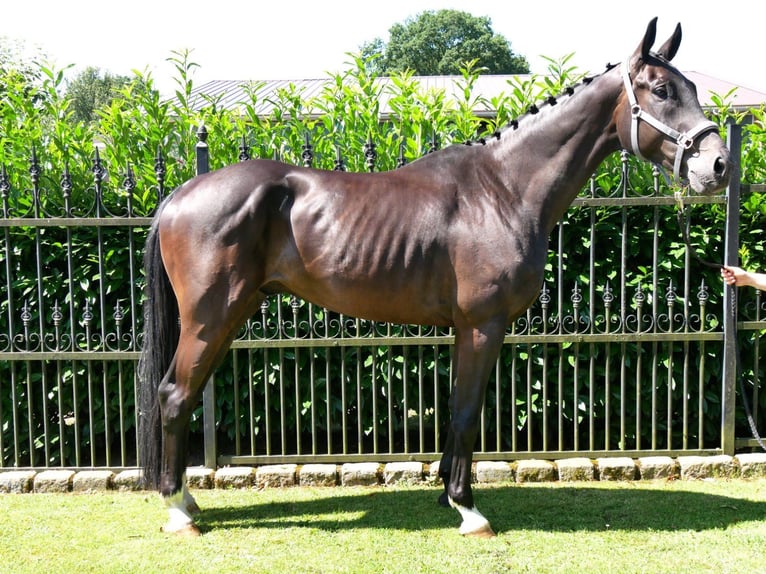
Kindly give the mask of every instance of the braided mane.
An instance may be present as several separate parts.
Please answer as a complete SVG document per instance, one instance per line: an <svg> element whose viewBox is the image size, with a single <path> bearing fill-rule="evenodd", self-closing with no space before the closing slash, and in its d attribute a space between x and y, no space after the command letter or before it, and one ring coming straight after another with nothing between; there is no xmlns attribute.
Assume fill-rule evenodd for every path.
<svg viewBox="0 0 766 574"><path fill-rule="evenodd" d="M524 114L516 118L511 119L504 127L497 129L489 135L480 137L474 140L466 140L463 144L470 146L475 144L486 145L488 141L499 140L506 131L518 129L520 121L524 118L529 116L538 114L544 106L552 107L556 105L562 96L570 97L574 95L576 89L580 87L589 85L593 80L616 67L618 64L607 63L605 71L601 74L583 77L580 82L565 88L562 93L557 96L550 95L538 104L535 103L529 106ZM651 55L664 61L663 57L654 53Z"/></svg>

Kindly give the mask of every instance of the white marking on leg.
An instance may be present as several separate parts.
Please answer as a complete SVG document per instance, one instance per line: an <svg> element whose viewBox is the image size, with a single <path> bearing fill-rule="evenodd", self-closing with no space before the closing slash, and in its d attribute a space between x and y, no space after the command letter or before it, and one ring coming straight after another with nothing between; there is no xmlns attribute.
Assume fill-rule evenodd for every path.
<svg viewBox="0 0 766 574"><path fill-rule="evenodd" d="M168 508L169 516L169 520L163 528L163 532L177 532L185 529L192 525L194 521L188 510L183 489L170 497L165 497L165 502Z"/></svg>
<svg viewBox="0 0 766 574"><path fill-rule="evenodd" d="M194 515L198 514L202 511L191 494L189 490L184 477L183 496L183 501L187 511L190 515Z"/></svg>
<svg viewBox="0 0 766 574"><path fill-rule="evenodd" d="M458 510L463 520L459 529L460 534L467 535L479 532L491 531L489 521L477 510L475 506L469 509L456 503L449 497L450 506Z"/></svg>

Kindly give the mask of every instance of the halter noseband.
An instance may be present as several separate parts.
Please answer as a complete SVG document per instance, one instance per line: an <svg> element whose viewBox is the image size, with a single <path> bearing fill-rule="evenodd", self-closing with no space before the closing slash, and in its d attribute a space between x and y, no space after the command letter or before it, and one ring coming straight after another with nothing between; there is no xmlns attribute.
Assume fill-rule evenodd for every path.
<svg viewBox="0 0 766 574"><path fill-rule="evenodd" d="M694 139L701 134L713 130L718 131L718 125L711 121L704 120L687 132L682 133L668 126L642 109L638 103L632 85L628 69L629 59L622 63L621 71L627 96L631 107L631 143L633 154L641 160L649 161L640 151L638 141L638 126L639 120L643 120L675 141L677 147L673 172L676 179L680 180L680 168L684 153L694 145ZM653 54L658 60L662 58Z"/></svg>

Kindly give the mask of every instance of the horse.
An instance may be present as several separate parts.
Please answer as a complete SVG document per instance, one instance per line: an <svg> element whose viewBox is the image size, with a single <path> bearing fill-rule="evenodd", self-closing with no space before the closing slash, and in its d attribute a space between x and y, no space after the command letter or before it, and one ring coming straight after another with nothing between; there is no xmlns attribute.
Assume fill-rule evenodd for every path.
<svg viewBox="0 0 766 574"><path fill-rule="evenodd" d="M625 60L534 107L484 141L448 146L394 170L367 174L319 170L263 159L249 160L193 177L160 204L147 236L145 255L146 287L144 341L139 366L139 445L146 485L160 491L170 514L163 531L191 535L201 533L192 516L201 510L185 485L190 418L212 373L224 357L237 331L270 294L288 293L338 313L374 321L453 327L454 335L449 427L438 472L445 488L438 501L459 511L461 535L487 537L496 535L485 516L477 509L471 487L471 466L486 387L509 325L533 303L542 285L549 235L596 168L608 155L622 149L666 169L696 194L712 194L726 187L732 169L727 148L714 123L706 119L698 101L694 84L671 64L681 42L681 24L655 52L657 17L651 20L636 50Z"/></svg>

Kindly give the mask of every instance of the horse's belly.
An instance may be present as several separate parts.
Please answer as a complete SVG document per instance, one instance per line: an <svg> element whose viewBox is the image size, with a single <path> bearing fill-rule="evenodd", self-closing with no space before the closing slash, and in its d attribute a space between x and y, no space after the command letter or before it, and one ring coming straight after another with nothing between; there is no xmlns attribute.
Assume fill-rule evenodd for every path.
<svg viewBox="0 0 766 574"><path fill-rule="evenodd" d="M421 284L413 278L404 285L406 278L397 280L397 273L392 272L384 276L374 276L362 278L334 274L324 277L300 274L284 281L277 290L284 290L315 304L345 315L374 321L407 324L450 326L453 318L452 309L449 299L438 289Z"/></svg>

